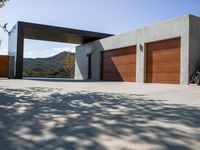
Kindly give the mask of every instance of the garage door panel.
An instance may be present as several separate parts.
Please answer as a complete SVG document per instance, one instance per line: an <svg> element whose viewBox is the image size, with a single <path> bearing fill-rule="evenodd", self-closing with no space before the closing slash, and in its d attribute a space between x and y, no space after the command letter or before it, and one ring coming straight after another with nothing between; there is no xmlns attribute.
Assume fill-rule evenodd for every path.
<svg viewBox="0 0 200 150"><path fill-rule="evenodd" d="M150 43L147 44L147 72L146 81L152 83L180 83L180 38L176 38L176 39L161 41Z"/></svg>
<svg viewBox="0 0 200 150"><path fill-rule="evenodd" d="M127 75L125 76L120 76L122 75L118 74L121 78L126 78L135 77L136 74L131 74L130 76L130 73L126 73L128 72L124 73L126 72L120 74L122 74ZM105 75L103 76L110 76L114 77L113 74L113 72L107 72L103 74Z"/></svg>
<svg viewBox="0 0 200 150"><path fill-rule="evenodd" d="M157 42L153 42L153 43L148 45L148 51L152 51L153 49L153 51L157 49L157 50L160 49L168 49L179 48L180 46L180 40L176 40L179 38L174 38L176 39L165 40Z"/></svg>
<svg viewBox="0 0 200 150"><path fill-rule="evenodd" d="M107 51L109 53L105 55L105 58L115 57L119 57L118 56L120 57L125 56L132 54L133 53L129 52L124 53L120 52L116 54L115 54L113 50L111 50L111 53ZM120 50L115 50L118 51Z"/></svg>
<svg viewBox="0 0 200 150"><path fill-rule="evenodd" d="M122 66L117 66L117 68L113 68L112 66L107 66L104 68L104 72L103 74L109 73L110 75L111 73L114 78L117 74L119 75L123 78L125 76L135 76L136 72L134 69L135 68L135 64L134 66L130 66L124 67L124 65L120 65Z"/></svg>
<svg viewBox="0 0 200 150"><path fill-rule="evenodd" d="M151 67L149 66L151 65L155 67L158 66L163 66L163 67L167 66L171 66L172 67L171 65L177 66L177 68L180 64L180 62L176 61L177 62L173 61L173 62L168 61L170 62L166 62L162 61L164 62L152 62L147 64L147 66ZM179 69L179 68L178 67L178 69Z"/></svg>
<svg viewBox="0 0 200 150"><path fill-rule="evenodd" d="M156 58L149 58L147 62L148 64L157 63L169 62L180 63L179 61L180 57L173 57L173 55L171 59L170 57L168 58L162 58L156 57L158 58L154 57Z"/></svg>
<svg viewBox="0 0 200 150"><path fill-rule="evenodd" d="M115 50L111 50L103 52L102 53L102 80L109 81L135 81L136 63L136 48L135 46L131 46L131 47L117 49Z"/></svg>
<svg viewBox="0 0 200 150"><path fill-rule="evenodd" d="M148 55L152 57L156 57L154 56L159 57L168 57L173 55L178 56L180 55L180 53L176 51L179 49L173 49L173 51L171 51L166 49L164 50L157 50L159 51L158 52L149 52ZM161 52L163 53L159 52L160 51L163 51ZM167 53L165 52L168 51Z"/></svg>
<svg viewBox="0 0 200 150"><path fill-rule="evenodd" d="M9 58L9 56L0 56L1 61L0 59L0 61L6 63L7 63L7 62Z"/></svg>
<svg viewBox="0 0 200 150"><path fill-rule="evenodd" d="M115 78L120 79L122 79L120 75L118 74L116 74L114 78L113 77L113 72L107 72L102 75L102 76L107 79L111 78L115 79Z"/></svg>
<svg viewBox="0 0 200 150"><path fill-rule="evenodd" d="M124 71L128 71L126 72L131 71L135 72L134 69L136 66L135 64L131 64L129 65L121 65L115 66L115 69L112 68L114 67L110 65L106 65L104 68L104 70L113 70Z"/></svg>
<svg viewBox="0 0 200 150"><path fill-rule="evenodd" d="M172 73L170 72L176 73L180 73L179 65L180 67L180 65L175 62L176 63L159 63L155 65L154 63L154 65L150 64L148 64L147 68L147 72L150 73L161 73L159 72L166 73Z"/></svg>
<svg viewBox="0 0 200 150"><path fill-rule="evenodd" d="M164 73L154 73L152 74L148 74L147 79L148 77L150 82L151 81L153 83L171 83L178 84L180 83L179 78L179 76L180 78L179 73L166 73L168 74ZM165 80L162 79L164 78Z"/></svg>
<svg viewBox="0 0 200 150"><path fill-rule="evenodd" d="M125 55L112 57L112 61L114 61L116 63L120 62L118 63L120 64L124 62L125 63L132 63L130 62L135 63L136 61L135 57L132 57L135 55L131 54L128 54L130 55Z"/></svg>
<svg viewBox="0 0 200 150"><path fill-rule="evenodd" d="M136 61L134 60L130 60L128 57L126 61L126 59L122 59L118 58L117 60L115 59L104 59L103 65L104 64L108 64L113 65L111 64L120 65L130 65L131 63L131 65L136 63Z"/></svg>
<svg viewBox="0 0 200 150"><path fill-rule="evenodd" d="M166 55L166 50L168 51L168 54L173 54L171 53L175 54L179 54L181 52L176 50L180 48L176 48L166 49L166 48L164 49L157 49L149 51L147 52L150 54L158 54L163 55L161 54Z"/></svg>
<svg viewBox="0 0 200 150"><path fill-rule="evenodd" d="M8 65L0 65L0 70L8 70Z"/></svg>
<svg viewBox="0 0 200 150"><path fill-rule="evenodd" d="M122 80L126 82L135 81L136 76L131 75L131 76L122 77Z"/></svg>
<svg viewBox="0 0 200 150"><path fill-rule="evenodd" d="M121 76L122 77L127 76L134 76L137 74L131 71L132 72L124 72L126 71L122 72L121 72L109 70L110 71L108 71L105 73L103 74L115 74L113 77L115 77L116 73L117 74ZM130 74L131 74L132 75L130 75ZM104 75L104 77L105 77L105 76Z"/></svg>
<svg viewBox="0 0 200 150"><path fill-rule="evenodd" d="M1 72L0 70L0 77L7 78L8 77L8 73L6 72L1 71L3 72Z"/></svg>
<svg viewBox="0 0 200 150"><path fill-rule="evenodd" d="M135 79L137 77L132 75L130 76L122 76L118 75L114 77L113 78L113 73L106 73L102 76L105 78L104 81L125 81L129 82Z"/></svg>
<svg viewBox="0 0 200 150"><path fill-rule="evenodd" d="M102 52L107 54L103 56L105 57L103 58L107 58L120 56L120 57L125 55L129 55L137 52L133 52L133 48L135 47L129 47L127 48L122 48L111 50L104 51Z"/></svg>
<svg viewBox="0 0 200 150"><path fill-rule="evenodd" d="M123 77L126 76L134 76L137 74L135 72L131 71L129 72L125 71L117 72L119 71L108 70L110 71L105 71L107 72L103 74L113 74L111 75L116 74L117 74ZM113 77L114 77L114 76L113 75Z"/></svg>

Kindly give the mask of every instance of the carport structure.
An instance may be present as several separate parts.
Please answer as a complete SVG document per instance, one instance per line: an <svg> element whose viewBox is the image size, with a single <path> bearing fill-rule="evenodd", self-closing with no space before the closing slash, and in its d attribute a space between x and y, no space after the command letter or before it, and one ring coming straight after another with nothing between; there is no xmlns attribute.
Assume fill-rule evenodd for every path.
<svg viewBox="0 0 200 150"><path fill-rule="evenodd" d="M9 74L9 78L13 78L22 79L23 65L24 44L24 39L42 40L45 41L59 42L77 44L83 44L97 40L107 37L111 36L111 34L100 33L96 32L87 31L74 29L59 27L46 25L31 23L23 22L19 21L12 29L9 34L9 40L8 53L10 57Z"/></svg>

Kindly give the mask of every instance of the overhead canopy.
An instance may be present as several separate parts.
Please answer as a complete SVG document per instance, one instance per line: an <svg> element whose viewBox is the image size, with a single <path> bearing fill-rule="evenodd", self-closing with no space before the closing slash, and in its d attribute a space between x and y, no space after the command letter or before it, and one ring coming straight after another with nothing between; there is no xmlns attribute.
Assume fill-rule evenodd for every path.
<svg viewBox="0 0 200 150"><path fill-rule="evenodd" d="M66 28L39 24L23 22L19 21L18 24L18 28L19 28L23 29L20 31L24 32L23 36L28 39L43 40L48 41L61 42L78 44L82 44L86 43L100 39L110 36L112 36L112 34L108 34L95 32L81 30L75 29Z"/></svg>
<svg viewBox="0 0 200 150"><path fill-rule="evenodd" d="M9 67L10 69L9 73L10 79L14 77L20 79L22 78L23 67L24 39L31 39L48 41L59 42L69 43L76 44L82 44L90 42L107 37L111 36L113 35L109 34L95 32L72 29L60 27L46 25L31 23L23 22L19 21L12 29L9 33L9 39L8 50L9 56L14 56L15 60L13 60L13 65Z"/></svg>

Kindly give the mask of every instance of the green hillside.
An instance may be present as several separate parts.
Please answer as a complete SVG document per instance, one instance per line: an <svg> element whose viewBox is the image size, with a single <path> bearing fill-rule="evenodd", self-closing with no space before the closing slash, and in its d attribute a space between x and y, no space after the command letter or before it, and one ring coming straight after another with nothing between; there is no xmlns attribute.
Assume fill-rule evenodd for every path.
<svg viewBox="0 0 200 150"><path fill-rule="evenodd" d="M54 56L46 58L24 58L23 69L23 76L26 77L66 77L70 78L74 77L75 58L75 54L70 52L66 52L64 51Z"/></svg>

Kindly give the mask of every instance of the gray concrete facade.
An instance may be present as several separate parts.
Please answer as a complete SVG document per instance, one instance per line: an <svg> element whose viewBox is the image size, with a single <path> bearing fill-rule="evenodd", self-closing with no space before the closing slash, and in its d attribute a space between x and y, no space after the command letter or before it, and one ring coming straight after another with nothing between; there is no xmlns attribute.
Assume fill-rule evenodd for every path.
<svg viewBox="0 0 200 150"><path fill-rule="evenodd" d="M192 75L194 73L195 69L195 65L199 60L200 62L200 18L195 16L190 16L190 29L189 34L190 32L189 37L189 47L190 51L189 56L190 56L189 58L190 62L189 66L190 70L190 75Z"/></svg>
<svg viewBox="0 0 200 150"><path fill-rule="evenodd" d="M136 54L137 52L136 69L136 82L144 83L146 78L146 44L150 42L158 41L180 37L181 39L181 45L180 80L180 84L189 84L189 79L194 70L191 65L194 64L200 59L200 18L190 15L185 15L187 16L182 16L172 20L167 21L157 24L149 26L133 31L109 37L92 42L76 47L76 66L75 79L87 79L87 72L88 68L87 54L92 52L92 80L100 80L101 69L101 61L100 56L101 58L100 52L108 50L136 45L137 47Z"/></svg>

